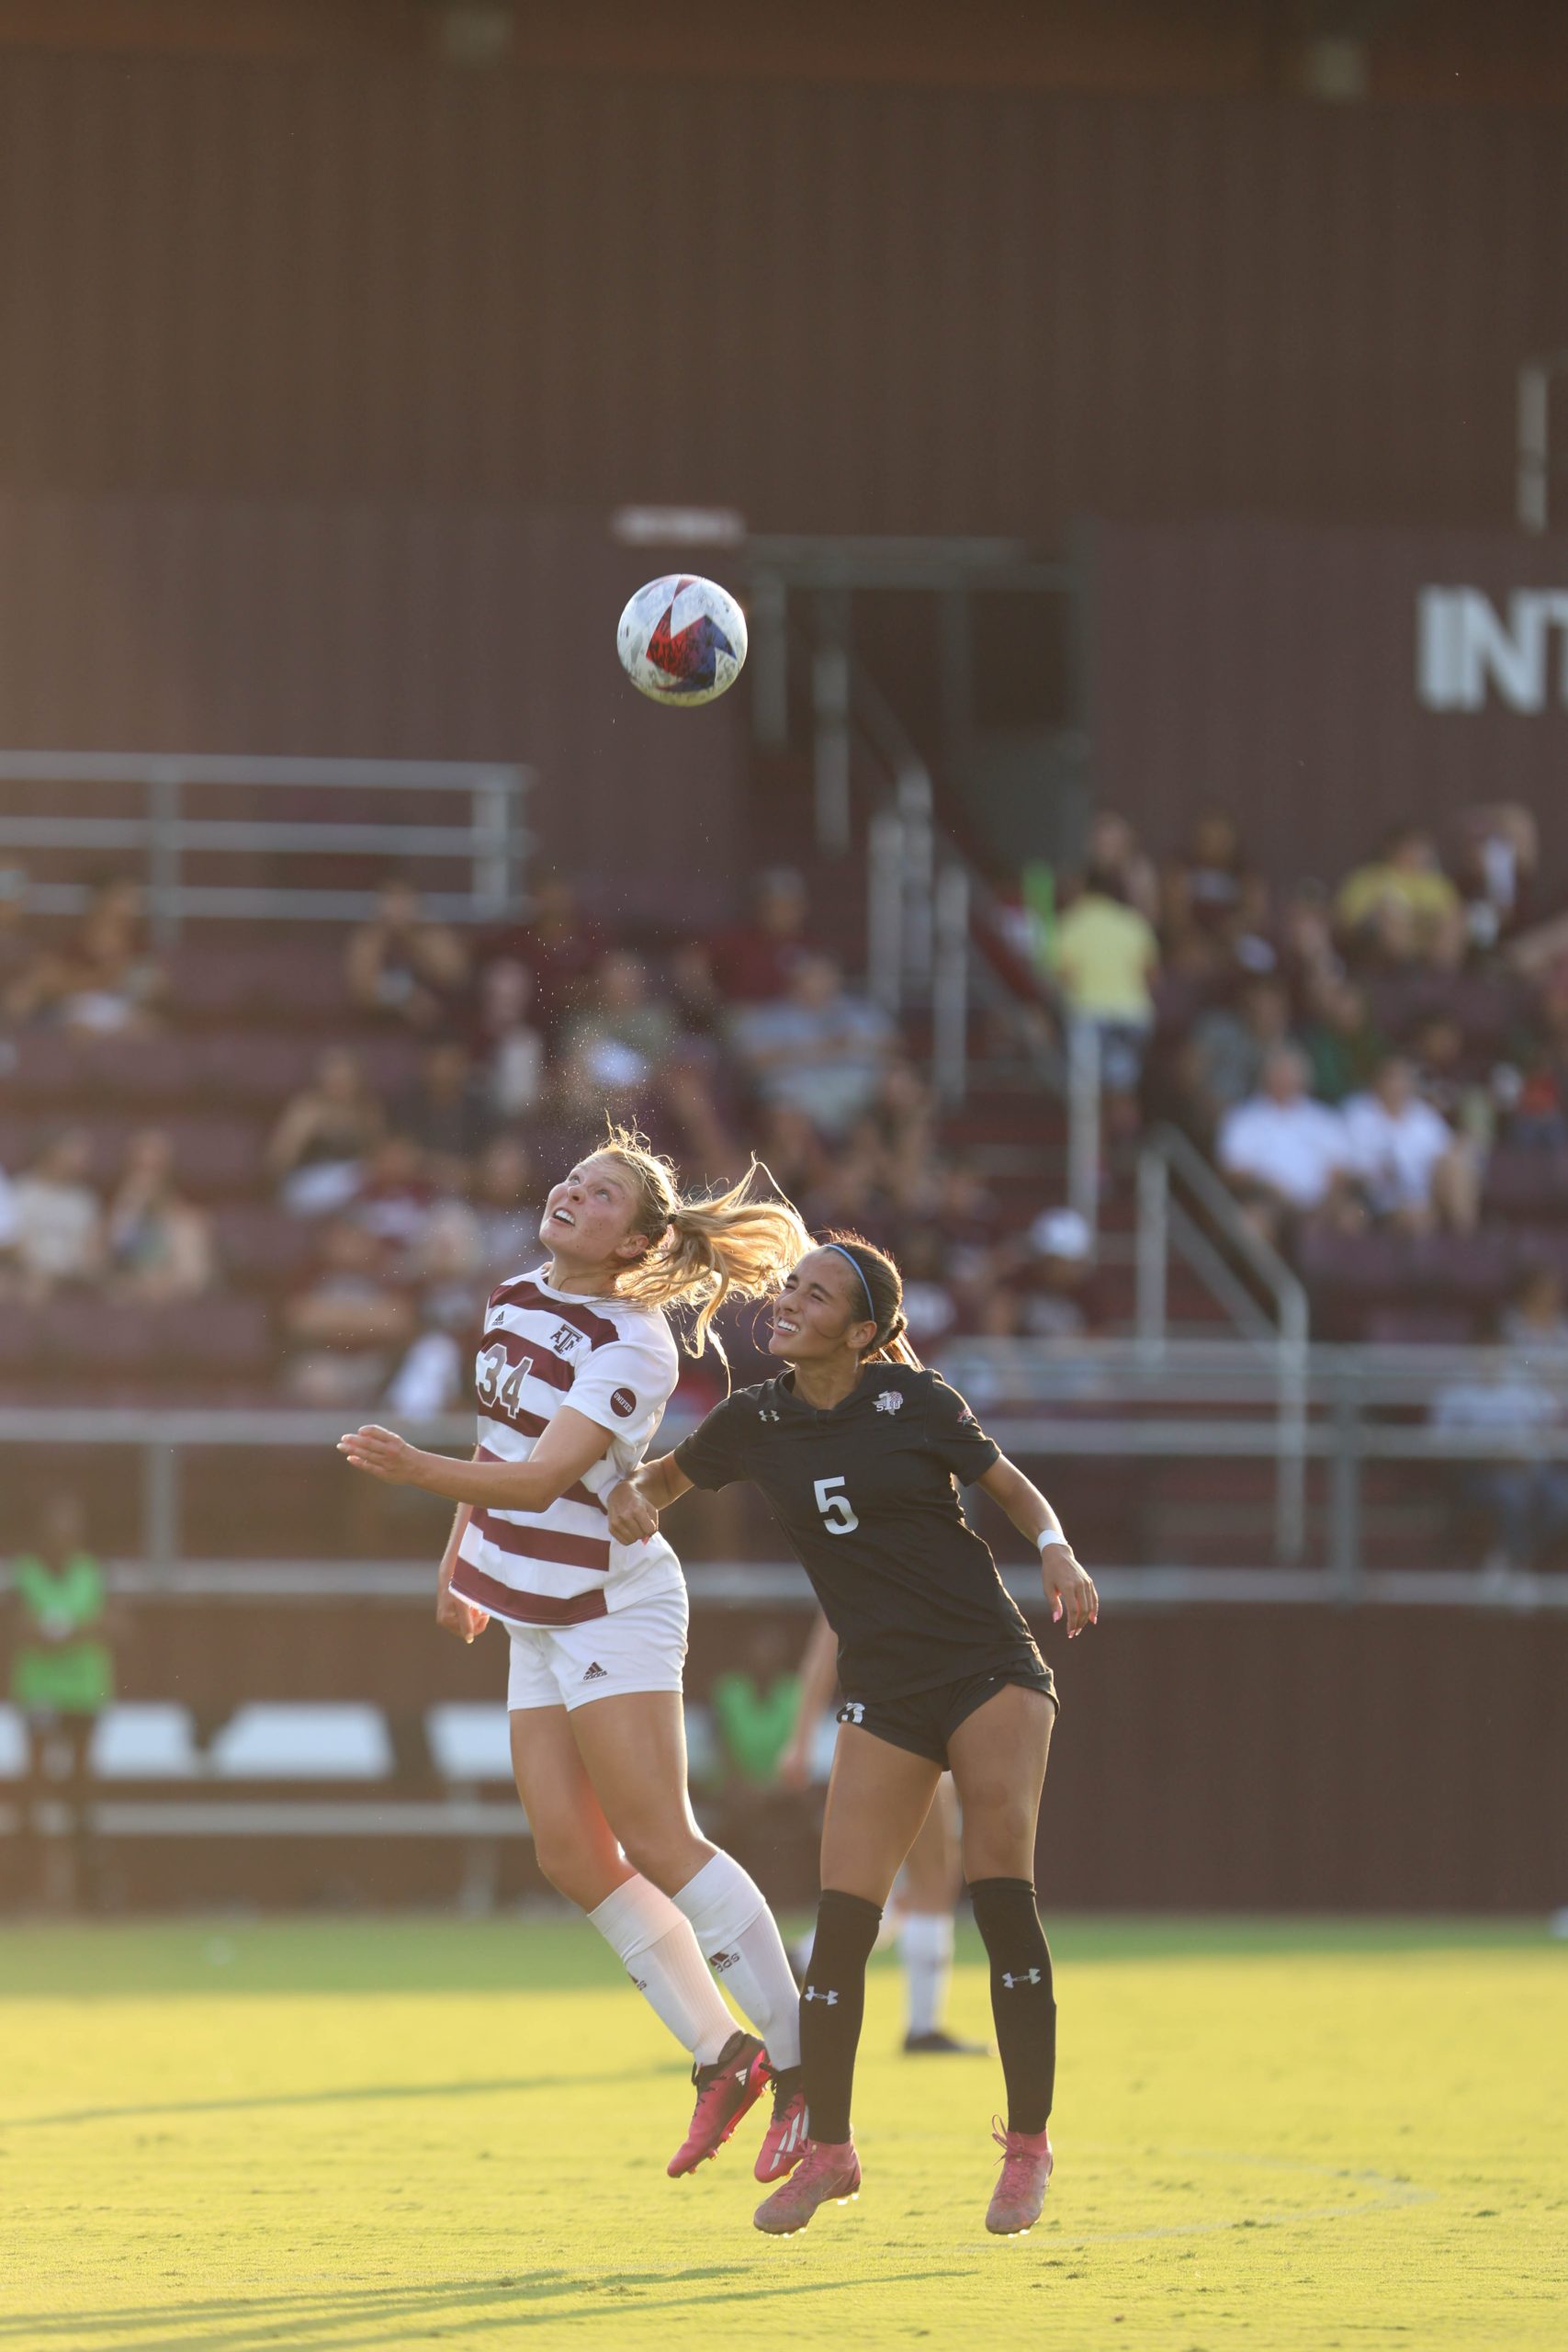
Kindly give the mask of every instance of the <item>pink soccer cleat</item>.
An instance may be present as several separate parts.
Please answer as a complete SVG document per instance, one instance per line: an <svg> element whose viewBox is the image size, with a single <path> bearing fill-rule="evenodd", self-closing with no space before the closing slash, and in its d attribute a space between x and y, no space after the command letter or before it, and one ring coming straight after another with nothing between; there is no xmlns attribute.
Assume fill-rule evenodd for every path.
<svg viewBox="0 0 1568 2352"><path fill-rule="evenodd" d="M795 2067L774 2075L773 2114L755 2163L754 2176L761 2182L782 2181L803 2159L808 2143L806 2102L800 2085L800 2068Z"/></svg>
<svg viewBox="0 0 1568 2352"><path fill-rule="evenodd" d="M991 2233L1009 2236L1026 2233L1039 2219L1055 2159L1046 2130L1033 2134L995 2129L992 2136L1004 2150L1000 2176L992 2195L987 2217L987 2228Z"/></svg>
<svg viewBox="0 0 1568 2352"><path fill-rule="evenodd" d="M725 2046L717 2061L708 2066L694 2066L692 2079L698 2092L688 2135L667 2166L670 2177L691 2174L700 2163L714 2156L767 2086L773 2075L761 2041L738 2030Z"/></svg>
<svg viewBox="0 0 1568 2352"><path fill-rule="evenodd" d="M754 2212L754 2226L770 2234L794 2234L806 2227L820 2205L829 2200L844 2203L858 2198L862 2176L852 2139L839 2144L807 2141L805 2154L795 2170Z"/></svg>

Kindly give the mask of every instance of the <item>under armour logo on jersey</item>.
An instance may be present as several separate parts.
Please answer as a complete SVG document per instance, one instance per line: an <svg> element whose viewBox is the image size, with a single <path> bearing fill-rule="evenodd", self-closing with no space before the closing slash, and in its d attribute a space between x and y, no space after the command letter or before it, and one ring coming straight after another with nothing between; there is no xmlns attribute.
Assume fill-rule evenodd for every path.
<svg viewBox="0 0 1568 2352"><path fill-rule="evenodd" d="M848 1702L838 1711L837 1720L841 1723L847 1723L859 1725L863 1724L864 1709L864 1702Z"/></svg>
<svg viewBox="0 0 1568 2352"><path fill-rule="evenodd" d="M581 1679L584 1683L603 1679L608 1679L607 1671L595 1660L583 1673Z"/></svg>
<svg viewBox="0 0 1568 2352"><path fill-rule="evenodd" d="M837 1989L824 1991L808 1984L802 1996L804 2001L808 2002L815 2000L822 2001L829 2005L833 2005L837 2003L839 1996Z"/></svg>
<svg viewBox="0 0 1568 2352"><path fill-rule="evenodd" d="M738 1963L741 1956L738 1951L722 1951L710 1955L710 1965L716 1972L724 1973Z"/></svg>
<svg viewBox="0 0 1568 2352"><path fill-rule="evenodd" d="M1002 1980L1005 1988L1010 1990L1025 1984L1039 1984L1042 1980L1040 1969L1032 1968L1026 1973L1016 1975L1004 1973Z"/></svg>
<svg viewBox="0 0 1568 2352"><path fill-rule="evenodd" d="M875 1409L880 1413L894 1414L900 1410L905 1400L903 1393L896 1389L889 1389L879 1393L874 1401Z"/></svg>
<svg viewBox="0 0 1568 2352"><path fill-rule="evenodd" d="M761 1406L759 1409L759 1418L761 1421L777 1423L781 1418L780 1412L775 1408Z"/></svg>

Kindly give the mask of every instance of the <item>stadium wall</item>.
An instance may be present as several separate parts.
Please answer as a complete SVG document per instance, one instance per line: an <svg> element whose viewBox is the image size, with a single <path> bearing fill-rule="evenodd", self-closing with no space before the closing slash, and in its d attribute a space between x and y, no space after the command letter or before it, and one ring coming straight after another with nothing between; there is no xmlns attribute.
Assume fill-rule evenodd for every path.
<svg viewBox="0 0 1568 2352"><path fill-rule="evenodd" d="M1540 825L1544 880L1557 889L1568 879L1568 806L1561 788L1568 743L1568 538L1495 532L1324 528L1226 517L1164 525L1100 525L1089 538L1092 628L1090 722L1097 790L1131 815L1156 854L1174 854L1197 805L1216 796L1242 814L1251 855L1276 876L1320 876L1331 882L1365 857L1384 831L1416 819L1437 830L1468 805L1502 798L1525 802Z"/></svg>
<svg viewBox="0 0 1568 2352"><path fill-rule="evenodd" d="M1550 114L824 83L664 80L537 71L468 76L412 62L303 62L6 52L0 78L1 481L31 491L308 501L480 501L601 511L628 500L735 504L761 530L1003 532L1053 544L1077 512L1143 516L1257 510L1343 519L1500 524L1509 514L1515 368L1563 340L1559 231L1568 193L1568 147Z"/></svg>
<svg viewBox="0 0 1568 2352"><path fill-rule="evenodd" d="M1542 1912L1568 1903L1568 1620L1557 1614L1377 1607L1278 1607L1110 1611L1092 1635L1066 1647L1047 1625L1036 1624L1063 1693L1043 1820L1039 1881L1048 1906L1195 1910ZM425 1605L235 1602L139 1606L119 1660L121 1697L181 1700L215 1723L249 1699L360 1699L408 1722L439 1701L502 1702L503 1646L493 1630L473 1651L436 1636ZM367 1858L247 1845L236 1854L217 1838L124 1849L132 1900L301 1899L311 1871L364 1899L433 1900L449 1894L463 1857L436 1839L375 1848ZM729 1802L723 1826L780 1902L803 1903L815 1890L815 1824L810 1809L783 1798L745 1796ZM756 1638L758 1616L702 1606L694 1611L688 1688L694 1698ZM528 1852L508 1850L506 1882L518 1891L538 1883ZM797 1611L779 1621L792 1647L806 1622Z"/></svg>

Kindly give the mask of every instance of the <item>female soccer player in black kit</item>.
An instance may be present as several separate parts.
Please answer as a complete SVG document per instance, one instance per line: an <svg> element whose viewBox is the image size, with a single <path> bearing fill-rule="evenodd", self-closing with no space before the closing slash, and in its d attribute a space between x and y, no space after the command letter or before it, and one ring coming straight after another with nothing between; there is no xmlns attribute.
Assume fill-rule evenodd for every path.
<svg viewBox="0 0 1568 2352"><path fill-rule="evenodd" d="M1037 1817L1056 1705L1052 1677L986 1545L964 1523L956 1487L981 1484L1041 1553L1045 1593L1070 1637L1096 1621L1099 1599L1044 1498L982 1431L963 1399L904 1345L900 1277L891 1261L855 1236L832 1237L802 1258L775 1300L770 1351L790 1366L776 1380L734 1393L672 1453L643 1465L607 1498L613 1533L626 1542L652 1533L660 1511L693 1486L709 1489L749 1478L765 1494L840 1640L844 1703L824 1824L819 1910L801 2009L806 2126L795 2169L756 2211L757 2227L781 2235L804 2228L820 2203L853 2198L862 2179L849 2120L853 2066L863 2016L865 1969L891 1885L925 1817L942 1770L951 1768L963 1803L964 1870L976 1917L990 1960L993 2011L1009 2107L1002 2170L986 2218L992 2232L1015 2235L1038 2219L1053 2161L1047 2130L1054 2085L1055 2022L1051 1961L1037 1910L1032 1873Z"/></svg>

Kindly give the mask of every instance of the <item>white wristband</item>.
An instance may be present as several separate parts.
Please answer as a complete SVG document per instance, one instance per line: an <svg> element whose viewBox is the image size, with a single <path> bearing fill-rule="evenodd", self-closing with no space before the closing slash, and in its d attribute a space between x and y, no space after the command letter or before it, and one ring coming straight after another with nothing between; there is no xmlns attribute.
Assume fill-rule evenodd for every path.
<svg viewBox="0 0 1568 2352"><path fill-rule="evenodd" d="M1046 1549L1055 1545L1067 1546L1067 1540L1063 1532L1056 1529L1047 1528L1043 1530L1037 1538L1037 1545L1042 1554Z"/></svg>

